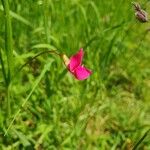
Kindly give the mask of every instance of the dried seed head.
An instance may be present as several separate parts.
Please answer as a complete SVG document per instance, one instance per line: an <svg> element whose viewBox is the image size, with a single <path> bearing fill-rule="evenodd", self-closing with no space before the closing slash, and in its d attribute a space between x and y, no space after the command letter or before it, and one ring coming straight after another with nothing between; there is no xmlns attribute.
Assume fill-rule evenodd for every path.
<svg viewBox="0 0 150 150"><path fill-rule="evenodd" d="M138 3L132 2L133 5L135 9L135 11L140 11L141 9L140 5Z"/></svg>
<svg viewBox="0 0 150 150"><path fill-rule="evenodd" d="M148 22L147 12L140 8L142 7L137 3L133 3L135 2L131 3L134 5L135 9L135 15L136 17L139 21L145 23L143 22Z"/></svg>
<svg viewBox="0 0 150 150"><path fill-rule="evenodd" d="M136 17L139 21L145 23L143 22L148 22L147 13L145 11L141 10L142 11L137 11L135 14Z"/></svg>

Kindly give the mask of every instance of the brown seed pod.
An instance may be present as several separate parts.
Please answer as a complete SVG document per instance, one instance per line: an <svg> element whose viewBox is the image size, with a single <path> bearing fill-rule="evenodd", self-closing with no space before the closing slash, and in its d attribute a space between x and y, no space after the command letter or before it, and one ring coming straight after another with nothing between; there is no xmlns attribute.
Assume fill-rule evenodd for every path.
<svg viewBox="0 0 150 150"><path fill-rule="evenodd" d="M132 4L134 5L135 11L135 15L138 20L143 23L146 22L148 22L148 16L147 12L140 8L142 7L137 3L133 2Z"/></svg>

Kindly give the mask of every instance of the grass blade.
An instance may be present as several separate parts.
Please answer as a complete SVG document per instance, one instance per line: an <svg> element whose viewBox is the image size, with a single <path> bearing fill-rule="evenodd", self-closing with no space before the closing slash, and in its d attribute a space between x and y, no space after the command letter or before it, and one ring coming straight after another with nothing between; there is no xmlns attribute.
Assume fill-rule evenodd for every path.
<svg viewBox="0 0 150 150"><path fill-rule="evenodd" d="M132 150L136 150L138 147L143 141L146 137L150 131L150 129L148 129L145 133L134 146Z"/></svg>
<svg viewBox="0 0 150 150"><path fill-rule="evenodd" d="M8 69L8 74L7 72L8 80L8 85L10 82L13 71L13 57L12 42L12 32L11 19L10 15L9 6L8 0L4 0L3 3L4 10L5 16L5 46L7 59Z"/></svg>
<svg viewBox="0 0 150 150"><path fill-rule="evenodd" d="M28 20L14 12L10 10L10 16L19 21L30 27L34 27L32 25ZM3 11L4 11L3 7L0 7L0 10Z"/></svg>
<svg viewBox="0 0 150 150"><path fill-rule="evenodd" d="M0 50L0 60L2 68L2 72L4 80L7 86L7 78L5 68L3 59L1 49Z"/></svg>
<svg viewBox="0 0 150 150"><path fill-rule="evenodd" d="M11 107L10 91L10 87L11 79L13 75L13 57L12 42L12 31L11 20L9 8L9 4L8 0L4 0L4 1L2 0L3 8L4 8L5 20L5 48L7 60L8 69L7 72L7 78L6 93L7 97L6 95L7 101L7 111L8 119L11 113L11 109L10 105Z"/></svg>
<svg viewBox="0 0 150 150"><path fill-rule="evenodd" d="M24 101L19 109L14 116L14 117L10 123L6 131L4 136L7 135L7 134L9 130L13 124L13 123L19 115L22 109L26 104L33 93L40 82L42 78L43 78L46 72L50 67L50 65L51 63L47 64L46 64L43 70L37 80L36 80L32 89Z"/></svg>

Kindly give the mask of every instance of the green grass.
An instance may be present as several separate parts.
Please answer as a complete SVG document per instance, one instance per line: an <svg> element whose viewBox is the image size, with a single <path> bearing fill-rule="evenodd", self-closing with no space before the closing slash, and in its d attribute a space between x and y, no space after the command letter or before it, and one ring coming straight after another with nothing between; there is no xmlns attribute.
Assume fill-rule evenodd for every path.
<svg viewBox="0 0 150 150"><path fill-rule="evenodd" d="M13 65L14 63L13 58L12 41L12 30L10 14L9 8L9 4L8 0L4 0L4 1L2 0L3 7L5 20L5 48L7 60L7 70L4 66L3 64L2 53L1 56L2 70L3 70L2 72L5 79L6 88L7 108L7 118L9 118L11 113L11 105L10 90L11 82L13 75ZM6 70L8 71L5 71Z"/></svg>
<svg viewBox="0 0 150 150"><path fill-rule="evenodd" d="M10 0L8 8L8 0L2 0L0 3L0 101L0 149L5 150L35 149L38 150L86 150L129 150L133 149L146 150L150 150L150 135L149 131L150 125L150 97L149 93L150 85L150 63L149 40L150 32L145 32L150 27L150 23L141 23L137 21L134 15L134 10L131 1L113 0L108 1L96 0L35 0L37 1L29 0L24 1ZM60 53L65 53L68 57L77 52L80 47L84 47L85 55L83 61L84 64L94 72L91 77L84 81L78 81L68 72L62 61L58 56L51 53L46 53L33 59L35 56L48 50L56 50ZM144 0L140 3L145 10L149 13L150 9L149 1ZM11 108L11 113L8 112Z"/></svg>

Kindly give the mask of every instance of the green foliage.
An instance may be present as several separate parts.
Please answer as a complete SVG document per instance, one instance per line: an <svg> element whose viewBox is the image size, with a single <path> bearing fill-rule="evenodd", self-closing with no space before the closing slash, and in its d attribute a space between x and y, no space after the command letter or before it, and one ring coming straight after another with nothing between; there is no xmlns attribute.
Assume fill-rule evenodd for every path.
<svg viewBox="0 0 150 150"><path fill-rule="evenodd" d="M134 15L134 10L130 1L116 0L105 1L101 0L28 0L24 1L14 0L9 0L9 8L8 5L8 0L1 0L0 7L0 92L0 149L5 150L16 149L56 150L58 149L71 150L81 149L86 150L103 150L108 149L115 150L119 149L124 150L129 150L133 148L146 150L150 149L150 136L149 132L150 124L150 113L149 109L150 105L150 97L149 93L150 83L150 65L149 60L150 56L149 47L149 23L141 23L137 21ZM56 50L60 53L64 53L69 56L75 53L82 46L85 52L84 64L94 72L91 77L84 81L78 81L68 72L60 58L52 53L45 53L29 61L37 55L47 50ZM141 3L148 13L150 9L148 0ZM9 104L11 108L11 114L7 116Z"/></svg>

